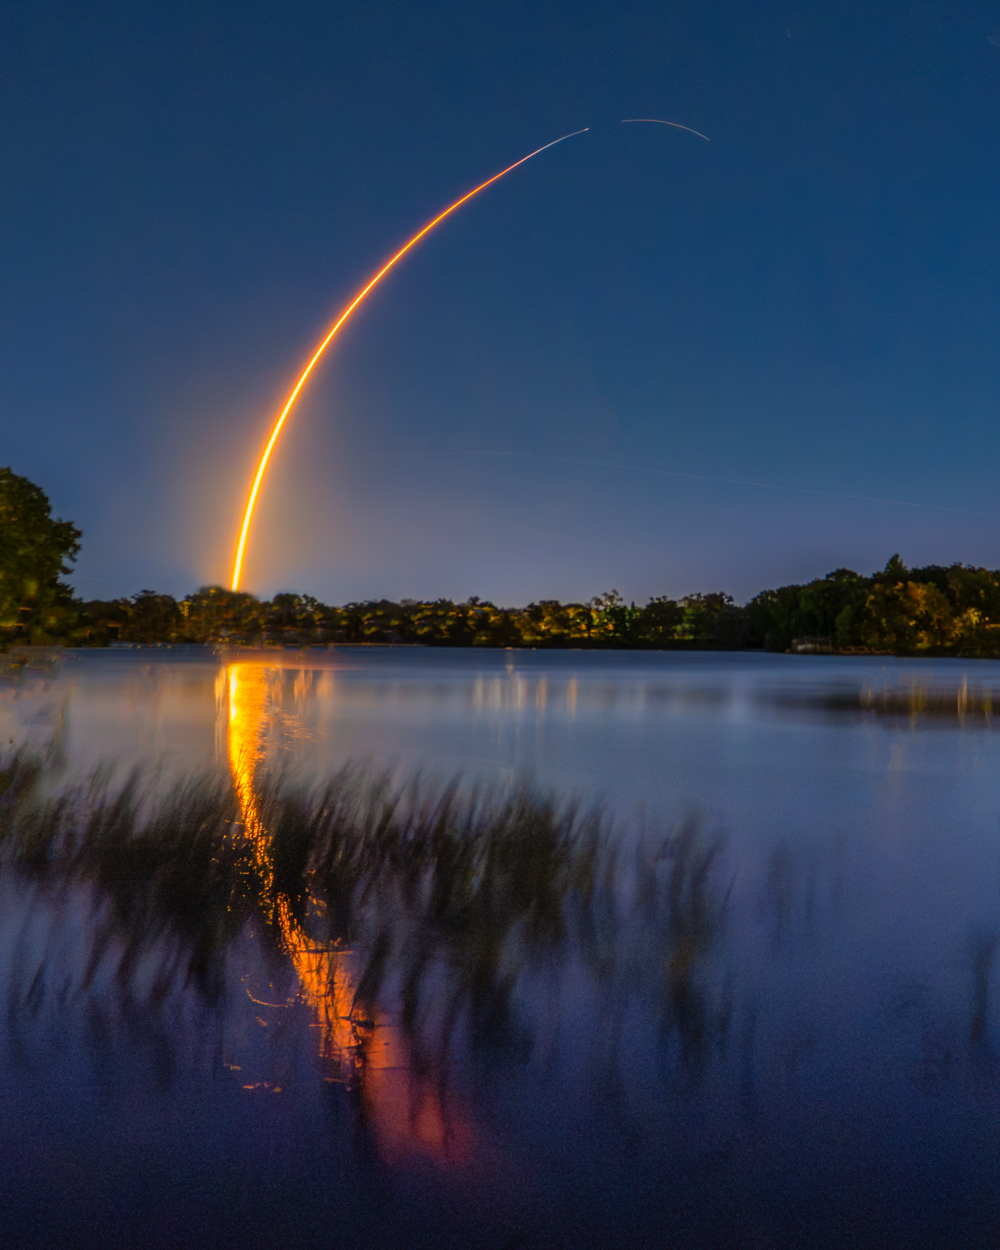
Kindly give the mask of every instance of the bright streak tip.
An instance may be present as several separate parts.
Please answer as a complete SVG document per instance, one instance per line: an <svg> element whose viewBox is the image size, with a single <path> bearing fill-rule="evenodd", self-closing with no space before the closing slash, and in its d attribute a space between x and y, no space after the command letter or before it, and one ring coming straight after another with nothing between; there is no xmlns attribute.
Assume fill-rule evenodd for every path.
<svg viewBox="0 0 1000 1250"><path fill-rule="evenodd" d="M661 119L623 119L621 124L640 123L645 123L662 124L685 130L709 142L711 141L707 136L689 127L669 121Z"/></svg>
<svg viewBox="0 0 1000 1250"><path fill-rule="evenodd" d="M336 320L310 359L289 395L283 408L276 421L259 463L247 503L234 564L232 590L238 590L242 562L251 520L259 491L270 456L284 423L301 391L327 347L353 312L377 284L399 260L443 220L484 189L520 165L549 148L570 138L588 131L587 127L563 136L540 147L485 181L452 203L426 224L397 251L356 295Z"/></svg>

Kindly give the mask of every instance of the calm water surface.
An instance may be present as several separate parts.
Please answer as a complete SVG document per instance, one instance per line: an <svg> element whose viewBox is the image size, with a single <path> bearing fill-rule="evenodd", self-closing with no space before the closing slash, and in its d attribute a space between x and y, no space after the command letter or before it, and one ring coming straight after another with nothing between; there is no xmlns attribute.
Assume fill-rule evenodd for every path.
<svg viewBox="0 0 1000 1250"><path fill-rule="evenodd" d="M722 654L570 653L363 649L242 656L151 650L71 654L51 670L28 668L0 677L0 732L8 745L49 753L43 788L51 796L100 769L113 787L139 768L150 808L181 779L213 776L235 793L233 837L258 837L247 873L272 887L282 874L268 785L309 792L351 761L404 782L419 772L426 797L456 777L502 804L523 787L606 813L600 853L578 837L539 863L510 856L491 834L468 863L439 848L408 878L395 851L367 869L347 943L316 919L322 898L285 898L226 928L237 904L185 909L183 892L150 891L154 870L124 857L116 886L105 859L3 861L0 918L0 1132L4 1221L17 1244L100 1244L298 1246L350 1235L401 1246L990 1246L1000 1217L1000 1032L994 1015L1000 898L1000 664Z"/></svg>

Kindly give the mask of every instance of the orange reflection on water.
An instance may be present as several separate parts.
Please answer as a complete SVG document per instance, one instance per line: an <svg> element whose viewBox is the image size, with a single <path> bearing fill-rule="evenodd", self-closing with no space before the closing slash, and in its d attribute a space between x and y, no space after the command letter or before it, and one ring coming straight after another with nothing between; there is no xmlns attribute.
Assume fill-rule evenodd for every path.
<svg viewBox="0 0 1000 1250"><path fill-rule="evenodd" d="M413 1072L407 1041L399 1028L379 1012L374 1020L358 1019L355 1010L356 988L349 968L350 952L313 940L293 916L287 899L279 896L272 904L271 920L277 922L283 945L299 980L299 997L311 1007L320 1033L319 1054L336 1068L338 1079L358 1082L383 1158L397 1162L418 1152L442 1162L459 1162L468 1158L473 1138L466 1118L445 1107L438 1080ZM228 762L246 836L253 848L260 879L270 893L274 880L270 838L258 796L257 777L267 755L268 730L274 708L274 666L262 661L240 660L226 665L224 714ZM304 681L296 681L296 694L304 691Z"/></svg>
<svg viewBox="0 0 1000 1250"><path fill-rule="evenodd" d="M230 770L246 833L257 843L262 828L254 784L256 771L263 757L263 739L268 701L268 671L264 667L250 664L232 664L226 668L227 688L227 746Z"/></svg>

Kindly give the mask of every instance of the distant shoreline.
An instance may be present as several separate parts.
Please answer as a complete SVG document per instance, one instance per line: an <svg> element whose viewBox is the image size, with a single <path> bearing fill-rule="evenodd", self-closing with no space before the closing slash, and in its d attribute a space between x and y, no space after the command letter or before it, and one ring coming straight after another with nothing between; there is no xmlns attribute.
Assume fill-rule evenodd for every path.
<svg viewBox="0 0 1000 1250"><path fill-rule="evenodd" d="M724 591L652 598L644 605L628 602L614 588L583 603L543 599L521 607L505 607L474 597L460 603L449 600L373 600L330 606L307 594L281 593L268 600L217 586L204 587L181 600L149 590L116 601L73 599L69 587L57 582L47 591L50 607L24 610L0 629L0 650L23 644L82 646L215 646L283 649L289 647L432 647L656 651L760 651L801 654L1000 658L1000 572L966 565L907 567L897 554L881 570L867 577L843 567L811 582L762 591L742 606Z"/></svg>

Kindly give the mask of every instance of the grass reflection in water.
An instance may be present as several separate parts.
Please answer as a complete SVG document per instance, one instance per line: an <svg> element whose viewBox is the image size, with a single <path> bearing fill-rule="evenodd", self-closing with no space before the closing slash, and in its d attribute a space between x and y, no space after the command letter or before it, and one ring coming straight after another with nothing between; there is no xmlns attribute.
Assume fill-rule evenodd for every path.
<svg viewBox="0 0 1000 1250"><path fill-rule="evenodd" d="M693 819L654 835L522 786L492 788L344 769L318 786L295 779L283 747L309 733L305 678L241 660L218 679L218 744L224 770L167 790L153 779L69 781L57 756L9 755L0 769L0 1153L18 1161L0 1181L3 1208L71 1233L70 1196L106 1186L103 1211L114 1213L134 1148L161 1177L157 1211L184 1208L189 1245L313 1244L303 1210L320 1226L394 1245L681 1246L941 1246L959 1225L969 1245L994 1225L1000 1115L995 844L962 826L857 821L825 839L803 826L753 839L737 828L726 844ZM262 1193L288 1199L281 1226L300 1240L253 1239ZM116 1244L169 1244L134 1235L145 1214L132 1203ZM476 1242L455 1192L474 1193L483 1238ZM949 696L949 716L983 707L971 694ZM81 1157L102 1134L112 1166ZM888 771L876 792L897 795L900 774ZM450 1244L439 1231L446 1216L459 1231ZM29 1178L11 1202L11 1173ZM524 1234L507 1231L512 1206ZM35 1199L51 1183L59 1202Z"/></svg>
<svg viewBox="0 0 1000 1250"><path fill-rule="evenodd" d="M152 775L112 786L111 772L75 783L58 753L0 760L0 1075L0 1209L21 1223L11 1242L76 1247L93 1211L118 1231L104 1245L252 1247L358 1239L411 1247L789 1247L992 1245L1000 1202L1000 978L993 696L997 683L985 669L959 684L927 669L855 680L850 674L752 686L711 726L699 715L657 738L662 714L616 722L597 742L649 748L646 767L662 758L671 802L695 756L731 825L724 843L702 821L680 821L662 832L517 785L485 787L347 768L315 785L294 769L345 749L316 716L315 682L343 734L362 724L357 684L264 657L240 657L199 679L208 708L200 741L208 752L214 711L219 770L170 790ZM562 705L555 686L519 680L510 706ZM583 682L573 697L574 734L597 704ZM407 711L396 694L379 707L380 725ZM184 1234L149 1232L169 1217Z"/></svg>
<svg viewBox="0 0 1000 1250"><path fill-rule="evenodd" d="M5 874L35 887L50 918L43 942L35 936L16 956L13 988L22 1030L90 996L121 1003L122 1011L162 1010L193 990L212 1010L240 1014L229 1000L245 996L243 1014L279 1038L281 1021L307 1009L326 1078L349 1086L383 1158L391 1162L415 1154L456 1165L483 1150L463 1086L474 1065L500 1058L522 1066L551 1025L553 994L586 992L605 1002L605 1021L621 1019L630 998L643 1001L684 1070L696 1075L723 1019L706 977L725 907L712 871L718 848L692 822L661 838L621 841L599 810L584 811L527 789L490 790L411 779L401 785L350 767L319 788L299 789L268 768L269 676L266 669L242 664L226 673L228 781L197 779L163 794L135 779L115 791L99 777L60 789L47 762L24 755L9 757L0 771L0 850ZM281 1061L241 1054L239 1028L231 1028L224 1059L246 1090L287 1090Z"/></svg>

